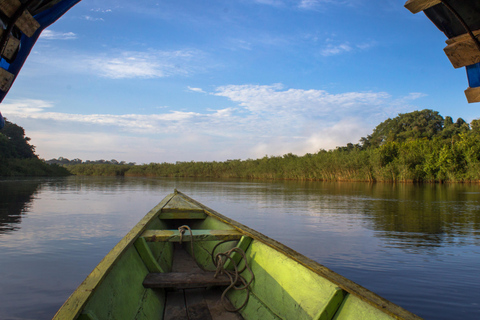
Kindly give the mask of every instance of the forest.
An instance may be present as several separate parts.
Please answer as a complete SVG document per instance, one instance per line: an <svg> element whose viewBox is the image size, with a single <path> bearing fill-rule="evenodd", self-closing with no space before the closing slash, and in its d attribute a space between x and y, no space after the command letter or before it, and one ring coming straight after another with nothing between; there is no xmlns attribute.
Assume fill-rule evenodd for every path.
<svg viewBox="0 0 480 320"><path fill-rule="evenodd" d="M371 134L361 138L357 144L350 143L332 150L322 150L300 156L291 153L280 156L266 156L260 159L234 160L206 162L197 161L169 163L154 163L139 165L120 163L78 163L64 166L73 174L80 175L158 177L240 178L253 179L286 179L303 180L393 182L480 182L480 119L474 120L469 124L460 118L455 121L449 116L443 117L436 111L426 109L398 115L394 119L389 118L375 127Z"/></svg>
<svg viewBox="0 0 480 320"><path fill-rule="evenodd" d="M21 127L5 119L5 125L0 131L0 177L23 176L63 176L70 175L69 171L62 166L54 165L50 165L39 159L35 152L35 147L29 143L31 138L25 136L25 130Z"/></svg>

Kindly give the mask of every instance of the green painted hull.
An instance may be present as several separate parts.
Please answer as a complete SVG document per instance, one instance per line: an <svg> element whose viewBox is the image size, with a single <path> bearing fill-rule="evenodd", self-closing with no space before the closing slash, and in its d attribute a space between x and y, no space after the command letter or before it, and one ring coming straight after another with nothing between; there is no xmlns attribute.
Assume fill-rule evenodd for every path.
<svg viewBox="0 0 480 320"><path fill-rule="evenodd" d="M144 279L151 273L167 273L172 271L175 243L179 241L178 226L188 225L192 230L194 256L198 265L207 270L216 270L211 255L212 249L223 240L230 240L216 247L214 252L222 252L237 246L244 250L254 278L249 287L249 293L245 290L229 290L226 296L234 307L240 307L248 294L248 302L238 313L245 319L416 319L420 318L281 244L208 208L183 194L177 191L164 199L143 218L107 255L61 307L53 319L167 319L169 310L166 306L167 296L171 290L160 288L153 289L144 286ZM182 240L187 251L191 251L190 234L186 231ZM251 278L250 273L244 271L243 275L248 282Z"/></svg>

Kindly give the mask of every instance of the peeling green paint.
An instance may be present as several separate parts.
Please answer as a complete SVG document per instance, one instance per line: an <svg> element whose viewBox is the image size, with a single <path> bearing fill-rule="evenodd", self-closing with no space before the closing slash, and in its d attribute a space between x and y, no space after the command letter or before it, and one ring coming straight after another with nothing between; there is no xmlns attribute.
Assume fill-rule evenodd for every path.
<svg viewBox="0 0 480 320"><path fill-rule="evenodd" d="M254 279L250 286L250 292L243 290L232 290L226 295L235 307L241 306L245 300L245 295L249 295L248 303L239 311L245 319L280 319L351 320L421 319L407 311L378 296L285 246L206 207L178 192L166 198L146 215L111 251L79 287L59 311L54 319L70 320L127 319L163 319L166 299L165 289L148 289L143 287L142 282L149 272L168 272L172 271L173 245L169 238L179 236L173 231L168 231L166 227L181 223L189 223L194 233L193 249L196 260L205 270L216 270L212 260L212 252L224 252L236 246L244 250L250 267L254 274ZM139 235L166 234L164 241L148 242ZM248 271L242 274L248 281L252 278ZM185 243L184 246L192 255L190 243ZM162 220L164 208L167 220ZM182 221L180 217L188 217L188 221ZM186 233L183 240L189 240ZM198 214L204 215L201 220ZM225 239L230 241L223 243Z"/></svg>

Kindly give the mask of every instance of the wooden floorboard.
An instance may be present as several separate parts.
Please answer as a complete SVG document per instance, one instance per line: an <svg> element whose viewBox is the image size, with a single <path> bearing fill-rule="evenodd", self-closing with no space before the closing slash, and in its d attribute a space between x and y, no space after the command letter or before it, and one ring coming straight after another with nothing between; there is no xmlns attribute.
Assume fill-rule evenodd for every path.
<svg viewBox="0 0 480 320"><path fill-rule="evenodd" d="M234 313L226 311L224 306L221 300L221 296L223 292L224 288L213 288L206 290L203 294L203 298L206 302L210 311L213 320L242 320L243 318L238 312ZM233 305L227 300L228 305L230 309L234 309Z"/></svg>
<svg viewBox="0 0 480 320"><path fill-rule="evenodd" d="M226 311L221 301L221 296L225 287L214 287L210 288L205 288L187 289L168 291L167 296L164 320L165 319L171 320L176 319L182 320L186 319L193 320L239 320L243 319L239 313L233 313ZM193 259L181 246L190 244L186 243L181 245L175 244L175 248L173 258L172 272L191 273L193 272L210 274L198 267Z"/></svg>
<svg viewBox="0 0 480 320"><path fill-rule="evenodd" d="M167 293L165 310L164 319L167 320L188 320L187 312L185 304L185 299L183 290L181 291L171 291Z"/></svg>
<svg viewBox="0 0 480 320"><path fill-rule="evenodd" d="M175 243L174 246L172 272L181 272L192 273L196 272L201 273L206 272L200 268L196 263L193 258L183 247L183 246L187 245L191 245L189 243L179 244Z"/></svg>
<svg viewBox="0 0 480 320"><path fill-rule="evenodd" d="M215 272L203 273L185 273L172 272L168 273L151 273L147 275L143 282L143 286L146 288L169 288L178 289L201 288L217 286L221 286L225 287L231 284L230 278L224 274L220 274L215 277Z"/></svg>

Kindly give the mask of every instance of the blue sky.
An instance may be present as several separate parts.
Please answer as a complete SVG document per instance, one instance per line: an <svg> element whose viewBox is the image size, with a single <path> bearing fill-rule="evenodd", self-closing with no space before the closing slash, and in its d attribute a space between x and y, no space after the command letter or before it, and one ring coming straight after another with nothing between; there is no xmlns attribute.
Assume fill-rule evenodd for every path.
<svg viewBox="0 0 480 320"><path fill-rule="evenodd" d="M141 163L187 161L219 161L281 155L291 152L300 155L356 142L371 132L377 124L398 114L427 108L438 111L444 116L461 117L468 122L479 117L479 104L467 104L463 91L468 85L464 69L454 69L443 52L446 38L422 13L414 15L404 8L404 0L223 0L201 1L173 0L169 1L83 0L43 33L0 109L8 119L24 127L41 158L116 159Z"/></svg>

